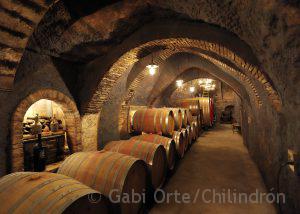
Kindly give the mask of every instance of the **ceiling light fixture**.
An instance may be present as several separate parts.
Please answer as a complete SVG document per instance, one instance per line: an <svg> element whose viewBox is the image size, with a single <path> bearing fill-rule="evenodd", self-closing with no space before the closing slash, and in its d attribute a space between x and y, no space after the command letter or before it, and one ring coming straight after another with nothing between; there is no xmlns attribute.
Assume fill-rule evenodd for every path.
<svg viewBox="0 0 300 214"><path fill-rule="evenodd" d="M176 80L176 83L177 87L182 87L183 85L183 80Z"/></svg>
<svg viewBox="0 0 300 214"><path fill-rule="evenodd" d="M189 90L192 94L195 90L195 87L193 86L192 85L189 89Z"/></svg>
<svg viewBox="0 0 300 214"><path fill-rule="evenodd" d="M148 70L150 75L152 76L155 75L156 71L157 71L159 66L155 64L154 65L153 58L153 53L152 56L151 64L150 64L146 66Z"/></svg>
<svg viewBox="0 0 300 214"><path fill-rule="evenodd" d="M149 73L151 76L155 75L156 72L159 66L154 64L149 65L145 66L148 68Z"/></svg>

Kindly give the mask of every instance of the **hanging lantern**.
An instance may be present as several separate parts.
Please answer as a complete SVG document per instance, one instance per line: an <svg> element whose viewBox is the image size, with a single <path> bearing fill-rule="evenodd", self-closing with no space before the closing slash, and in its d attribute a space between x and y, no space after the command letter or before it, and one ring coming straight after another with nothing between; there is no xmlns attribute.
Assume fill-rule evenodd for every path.
<svg viewBox="0 0 300 214"><path fill-rule="evenodd" d="M154 64L150 64L152 65L148 65L146 66L148 70L150 75L152 76L155 75L156 72L159 66Z"/></svg>
<svg viewBox="0 0 300 214"><path fill-rule="evenodd" d="M157 71L159 66L155 64L154 64L153 60L154 62L153 57L153 53L152 56L151 64L150 64L146 66L148 70L150 75L152 76L155 75L156 71Z"/></svg>

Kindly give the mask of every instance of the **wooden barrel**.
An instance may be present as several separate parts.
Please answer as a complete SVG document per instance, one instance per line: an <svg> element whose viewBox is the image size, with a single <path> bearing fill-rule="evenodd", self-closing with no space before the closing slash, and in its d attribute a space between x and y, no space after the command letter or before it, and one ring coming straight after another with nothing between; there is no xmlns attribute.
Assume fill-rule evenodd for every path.
<svg viewBox="0 0 300 214"><path fill-rule="evenodd" d="M188 122L188 112L187 114L188 110L188 109L183 108L181 109L182 117L182 128L185 128L187 126Z"/></svg>
<svg viewBox="0 0 300 214"><path fill-rule="evenodd" d="M196 139L200 136L199 132L200 134L199 123L198 122L194 122L193 124L195 127L195 135Z"/></svg>
<svg viewBox="0 0 300 214"><path fill-rule="evenodd" d="M146 109L149 107L145 106L137 106L131 105L128 107L127 118L127 131L130 133L134 132L134 130L132 130L132 128L131 124L133 124L133 119L134 113L138 110L142 109Z"/></svg>
<svg viewBox="0 0 300 214"><path fill-rule="evenodd" d="M192 123L193 119L193 117L190 110L188 110L187 113L187 125L190 125ZM187 127L187 126L186 125L186 127Z"/></svg>
<svg viewBox="0 0 300 214"><path fill-rule="evenodd" d="M211 116L211 107L210 98L206 97L199 97L199 100L202 111L203 116L203 120L204 126L210 126L212 125Z"/></svg>
<svg viewBox="0 0 300 214"><path fill-rule="evenodd" d="M172 110L162 109L164 108L160 109L152 108L154 109L143 109L137 110L134 114L132 122L132 127L135 132L141 133L143 132L147 133L158 134L166 136L172 136L174 129L174 115Z"/></svg>
<svg viewBox="0 0 300 214"><path fill-rule="evenodd" d="M165 180L166 176L167 163L166 156L166 151L162 145L150 143L146 141L139 140L133 139L128 139L130 140L112 141L105 145L104 149L110 151L117 152L135 157L143 160L147 163L151 178L152 187L155 189L160 188L163 184Z"/></svg>
<svg viewBox="0 0 300 214"><path fill-rule="evenodd" d="M186 108L190 110L192 115L196 116L197 115L200 113L200 105L198 99L181 99L183 100L178 100L176 101L178 106L182 108Z"/></svg>
<svg viewBox="0 0 300 214"><path fill-rule="evenodd" d="M70 156L63 162L58 171L58 173L66 175L73 178L94 189L100 192L109 198L113 204L112 209L112 213L139 213L142 206L142 201L138 203L130 200L129 202L119 201L120 197L124 195L130 196L132 199L132 193L144 194L144 189L146 189L146 183L147 169L144 161L138 159L127 155L101 150L103 151L87 152L81 152L75 153Z"/></svg>
<svg viewBox="0 0 300 214"><path fill-rule="evenodd" d="M210 107L210 122L212 126L214 123L214 103L212 98L210 98L210 105L209 103Z"/></svg>
<svg viewBox="0 0 300 214"><path fill-rule="evenodd" d="M55 213L59 214L64 213L108 213L109 201L102 195L98 192L72 178L63 175L45 172L17 172L5 176L0 179L0 191L1 209L0 213Z"/></svg>
<svg viewBox="0 0 300 214"><path fill-rule="evenodd" d="M185 152L186 151L188 147L189 143L189 141L188 132L186 128L182 128L181 131L183 137L184 147Z"/></svg>
<svg viewBox="0 0 300 214"><path fill-rule="evenodd" d="M182 113L180 108L165 108L172 111L173 111L174 117L174 130L177 131L181 129L182 127Z"/></svg>
<svg viewBox="0 0 300 214"><path fill-rule="evenodd" d="M174 131L173 136L173 138L176 144L176 150L179 157L182 158L184 157L185 147L185 143L183 135L184 134L180 131Z"/></svg>
<svg viewBox="0 0 300 214"><path fill-rule="evenodd" d="M192 138L193 138L192 134L192 130L190 125L188 125L186 129L187 131L188 141L188 145L191 145L192 143Z"/></svg>
<svg viewBox="0 0 300 214"><path fill-rule="evenodd" d="M190 125L191 129L191 136L193 141L195 141L197 138L197 127L195 122L193 120L191 127Z"/></svg>
<svg viewBox="0 0 300 214"><path fill-rule="evenodd" d="M136 139L145 141L150 142L155 144L159 144L163 145L166 151L168 167L169 170L173 170L175 165L175 156L177 148L177 145L173 139L166 137L154 134L142 134L144 135L140 135L132 137L131 139Z"/></svg>

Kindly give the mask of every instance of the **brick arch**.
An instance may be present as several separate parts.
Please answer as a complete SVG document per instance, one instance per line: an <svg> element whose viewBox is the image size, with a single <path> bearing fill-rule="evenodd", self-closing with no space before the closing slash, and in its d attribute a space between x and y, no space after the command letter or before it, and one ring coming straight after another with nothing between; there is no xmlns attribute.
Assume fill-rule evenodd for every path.
<svg viewBox="0 0 300 214"><path fill-rule="evenodd" d="M81 150L81 128L80 115L77 109L75 102L66 95L56 90L50 89L42 89L31 94L21 101L15 110L12 116L11 125L11 160L10 160L12 172L19 171L23 171L23 149L21 141L22 141L22 123L26 112L31 105L38 101L42 99L47 99L56 102L61 108L63 110L66 123L67 132L67 136L70 147L71 152L76 152Z"/></svg>
<svg viewBox="0 0 300 214"><path fill-rule="evenodd" d="M259 108L262 104L259 91L257 88L257 84L253 81L246 75L240 71L228 65L222 61L205 53L201 53L201 51L195 49L185 48L177 48L171 53L169 53L168 57L165 57L165 61L171 60L172 57L178 54L186 53L187 54L191 54L191 56L197 56L200 58L197 60L206 60L220 68L225 73L226 73L235 79L243 85L249 94L253 98L255 105ZM155 98L156 99L158 94L155 92L159 91L156 89L163 88L163 84L167 84L163 81L162 80L161 85L157 85L157 86L152 94L152 101L150 102L155 102ZM195 59L193 59L193 62L195 62ZM210 73L210 70L206 72ZM165 81L168 82L168 80ZM226 83L229 84L229 82Z"/></svg>
<svg viewBox="0 0 300 214"><path fill-rule="evenodd" d="M257 65L251 64L245 59L240 57L239 55L223 45L206 41L186 38L170 38L168 39L162 39L150 41L143 44L128 51L118 58L104 75L104 76L99 83L95 92L94 92L87 106L85 106L84 111L93 113L96 111L101 111L103 104L108 100L110 92L113 86L125 71L133 65L139 60L138 53L143 49L158 45L162 45L170 49L183 48L198 48L218 55L228 60L241 70L241 79L252 85L252 90L257 91L254 84L253 84L251 79L255 79L262 87L267 94L269 99L273 106L279 112L281 108L281 100L277 92L274 88L266 75ZM220 64L225 66L226 66L225 62Z"/></svg>

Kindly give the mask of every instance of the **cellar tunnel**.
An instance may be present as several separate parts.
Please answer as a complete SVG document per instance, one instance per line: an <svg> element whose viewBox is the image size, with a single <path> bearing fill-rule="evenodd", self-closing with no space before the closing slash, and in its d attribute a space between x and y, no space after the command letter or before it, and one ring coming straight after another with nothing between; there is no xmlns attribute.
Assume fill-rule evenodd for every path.
<svg viewBox="0 0 300 214"><path fill-rule="evenodd" d="M195 123L201 124L198 135L193 140L197 151L193 151L193 144L187 154L187 160L199 151L206 152L200 147L208 136L208 142L215 135L219 141L220 130L225 132L224 139L240 140L257 168L267 191L272 193L283 192L288 200L285 204L273 204L278 213L298 213L300 200L299 167L300 163L299 124L299 104L300 10L298 1L240 1L236 0L222 2L214 0L204 1L158 1L154 0L140 1L108 1L34 0L2 0L0 7L0 177L10 173L24 171L35 171L30 167L24 167L25 134L45 139L45 132L51 132L50 121L61 113L53 113L53 106L50 115L35 111L30 107L41 100L47 100L47 107L58 105L63 113L63 118L58 118L61 130L64 134L63 156L59 162L85 152L105 151L110 142L126 142L143 133L162 135L171 138L164 130L142 130L146 125L135 124L143 120L134 115L140 112L168 111L167 108L185 108L195 117L199 117ZM209 126L200 122L201 109L205 109L205 98L213 110ZM33 126L35 116L42 125L42 130L35 132L38 128ZM194 114L192 107L196 100L199 104L199 112ZM169 184L176 172L168 174ZM233 132L228 131L228 127L232 128ZM177 111L173 110L173 118ZM184 162L178 166L183 168ZM61 166L58 162L56 170ZM31 113L25 113L29 108Z"/></svg>

